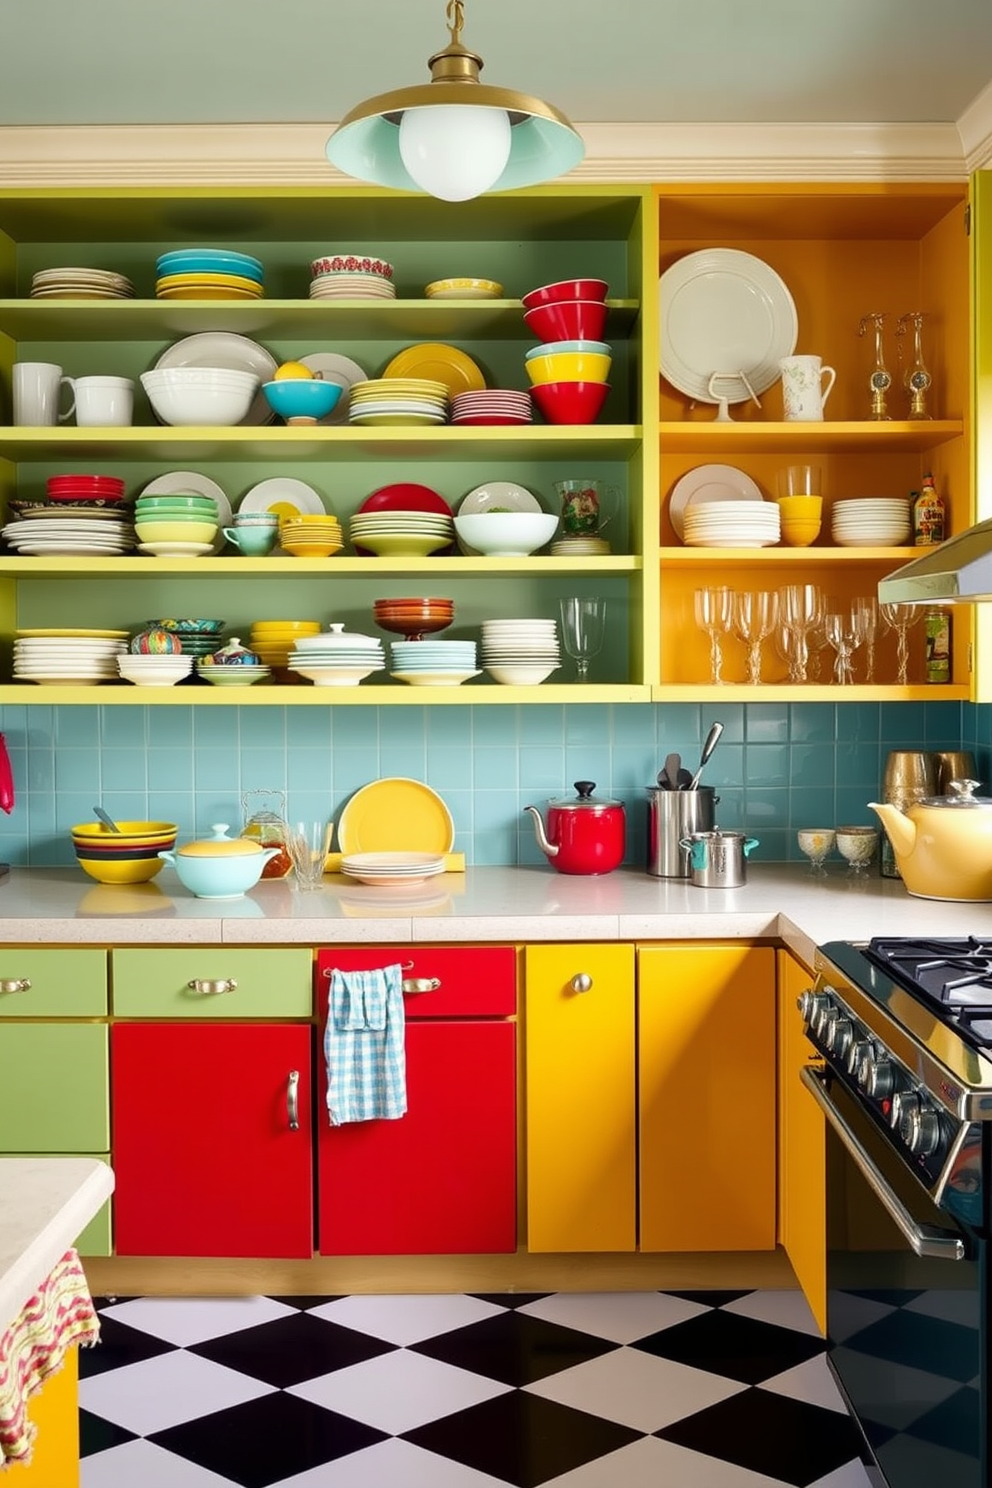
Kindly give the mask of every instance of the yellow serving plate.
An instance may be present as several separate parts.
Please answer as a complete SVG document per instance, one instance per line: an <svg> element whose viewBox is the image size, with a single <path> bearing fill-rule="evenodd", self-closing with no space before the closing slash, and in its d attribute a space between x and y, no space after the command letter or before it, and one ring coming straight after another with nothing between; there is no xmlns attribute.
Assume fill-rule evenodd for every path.
<svg viewBox="0 0 992 1488"><path fill-rule="evenodd" d="M373 782L357 791L341 812L337 829L339 850L345 854L384 851L415 851L442 854L452 852L455 834L453 821L444 800L426 784L409 778L392 777Z"/></svg>

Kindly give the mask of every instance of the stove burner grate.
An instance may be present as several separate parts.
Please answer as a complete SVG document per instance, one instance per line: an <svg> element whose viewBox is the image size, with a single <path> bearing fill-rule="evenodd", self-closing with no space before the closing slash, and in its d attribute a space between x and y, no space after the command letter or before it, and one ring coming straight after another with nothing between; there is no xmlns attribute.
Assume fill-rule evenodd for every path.
<svg viewBox="0 0 992 1488"><path fill-rule="evenodd" d="M940 1014L945 1022L959 1029L979 1048L992 1048L992 942L974 937L950 940L901 938L894 939L876 938L871 941L865 951L866 957Z"/></svg>

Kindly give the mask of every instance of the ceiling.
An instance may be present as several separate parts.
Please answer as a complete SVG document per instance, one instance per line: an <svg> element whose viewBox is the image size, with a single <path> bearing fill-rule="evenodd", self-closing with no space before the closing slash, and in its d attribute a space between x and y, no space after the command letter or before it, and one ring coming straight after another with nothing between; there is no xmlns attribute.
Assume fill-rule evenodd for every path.
<svg viewBox="0 0 992 1488"><path fill-rule="evenodd" d="M466 0L463 41L485 58L484 81L543 97L578 123L954 123L992 80L992 3L988 0L653 0ZM444 0L175 0L160 8L138 0L7 0L0 17L0 125L332 123L367 95L428 81L427 57L447 43Z"/></svg>

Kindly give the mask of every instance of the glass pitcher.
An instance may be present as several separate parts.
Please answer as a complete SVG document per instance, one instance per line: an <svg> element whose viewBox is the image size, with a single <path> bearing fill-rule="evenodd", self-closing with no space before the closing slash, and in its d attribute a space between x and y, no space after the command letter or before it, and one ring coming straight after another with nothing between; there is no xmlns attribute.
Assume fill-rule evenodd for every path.
<svg viewBox="0 0 992 1488"><path fill-rule="evenodd" d="M281 879L288 876L293 867L289 849L290 830L285 817L286 795L283 791L258 789L244 792L240 798L245 822L240 836L258 841L263 848L276 848L276 854L267 861L262 870L262 879Z"/></svg>
<svg viewBox="0 0 992 1488"><path fill-rule="evenodd" d="M617 488L597 479L569 479L555 482L555 489L559 497L562 533L567 536L597 536L618 513L622 494Z"/></svg>

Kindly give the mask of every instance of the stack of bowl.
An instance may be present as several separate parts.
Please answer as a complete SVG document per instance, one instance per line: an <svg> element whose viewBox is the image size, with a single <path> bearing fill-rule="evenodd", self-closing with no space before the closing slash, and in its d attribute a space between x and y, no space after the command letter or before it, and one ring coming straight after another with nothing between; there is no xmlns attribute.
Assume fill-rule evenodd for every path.
<svg viewBox="0 0 992 1488"><path fill-rule="evenodd" d="M330 624L328 631L314 635L298 637L289 658L289 668L319 686L355 686L373 672L386 669L382 644L378 638L355 633L345 633L343 623Z"/></svg>
<svg viewBox="0 0 992 1488"><path fill-rule="evenodd" d="M220 636L226 622L221 619L184 618L180 619L168 618L144 621L145 628L166 630L178 636L181 647L181 655L190 657L196 660L217 650Z"/></svg>
<svg viewBox="0 0 992 1488"><path fill-rule="evenodd" d="M288 673L289 657L298 637L317 635L320 631L320 622L308 620L266 620L254 622L251 627L250 640L251 648L259 657L261 662L270 668L276 681L295 680L295 673Z"/></svg>
<svg viewBox="0 0 992 1488"><path fill-rule="evenodd" d="M264 295L264 266L254 257L232 251L209 248L190 248L164 253L156 261L156 297L166 299L258 299Z"/></svg>
<svg viewBox="0 0 992 1488"><path fill-rule="evenodd" d="M193 666L193 658L187 655L162 653L140 654L126 654L117 655L117 666L122 679L136 685L162 687L175 685L191 674Z"/></svg>
<svg viewBox="0 0 992 1488"><path fill-rule="evenodd" d="M127 514L123 507L125 488L125 481L118 477L86 473L82 474L68 474L49 477L46 482L46 495L48 504L71 506L85 509L112 510L117 514L119 508L122 516Z"/></svg>
<svg viewBox="0 0 992 1488"><path fill-rule="evenodd" d="M78 864L91 877L105 884L134 884L148 881L162 869L162 861L157 855L174 847L178 830L176 824L160 821L119 821L117 834L99 822L78 824L70 829Z"/></svg>
<svg viewBox="0 0 992 1488"><path fill-rule="evenodd" d="M541 683L561 665L556 622L552 619L530 619L501 619L482 622L482 660L484 668L494 681L503 685L532 685Z"/></svg>
<svg viewBox="0 0 992 1488"><path fill-rule="evenodd" d="M173 556L190 557L201 556L213 551L218 531L218 508L215 499L200 494L178 494L142 495L137 498L134 508L135 531L139 541L139 551L154 556Z"/></svg>
<svg viewBox="0 0 992 1488"><path fill-rule="evenodd" d="M429 511L392 510L354 513L350 519L349 530L351 540L359 552L367 551L380 557L413 556L427 556L450 545L454 534L454 524L451 516Z"/></svg>
<svg viewBox="0 0 992 1488"><path fill-rule="evenodd" d="M178 366L167 368L158 368L141 374L141 381L155 414L163 423L173 426L232 426L241 423L246 417L259 385L259 378L253 373L232 369L195 366Z"/></svg>
<svg viewBox="0 0 992 1488"><path fill-rule="evenodd" d="M532 384L532 398L549 424L586 424L594 422L604 406L609 390L607 381L611 364L611 347L600 339L605 331L607 282L596 278L560 281L535 289L523 297L526 324L543 343L527 354L526 369Z"/></svg>
<svg viewBox="0 0 992 1488"><path fill-rule="evenodd" d="M840 500L834 503L832 514L832 534L834 542L843 546L898 546L909 542L911 531L909 500L902 498L873 497L869 498Z"/></svg>
<svg viewBox="0 0 992 1488"><path fill-rule="evenodd" d="M390 675L395 679L414 685L457 685L479 674L476 663L476 644L473 640L424 640L391 641L392 669Z"/></svg>
<svg viewBox="0 0 992 1488"><path fill-rule="evenodd" d="M454 617L454 603L450 598L421 597L382 598L374 601L374 619L381 629L403 635L412 640L422 639L425 634L442 631L451 625Z"/></svg>
<svg viewBox="0 0 992 1488"><path fill-rule="evenodd" d="M360 252L335 251L310 262L311 280L309 295L311 299L347 298L364 299L376 299L395 298L396 291L392 282L394 270L392 264L378 257Z"/></svg>
<svg viewBox="0 0 992 1488"><path fill-rule="evenodd" d="M804 547L812 544L820 533L822 513L822 497L815 495L789 495L778 498L781 538L786 545Z"/></svg>
<svg viewBox="0 0 992 1488"><path fill-rule="evenodd" d="M292 517L284 517L279 526L279 547L295 557L328 557L338 552L343 546L343 533L338 519L330 514L312 514L300 513Z"/></svg>

